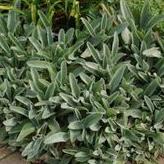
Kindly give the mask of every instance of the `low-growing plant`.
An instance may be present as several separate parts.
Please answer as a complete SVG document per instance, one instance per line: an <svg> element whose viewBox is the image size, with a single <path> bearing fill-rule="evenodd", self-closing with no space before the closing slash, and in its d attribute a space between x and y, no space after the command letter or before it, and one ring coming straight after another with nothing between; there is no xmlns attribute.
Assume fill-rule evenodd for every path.
<svg viewBox="0 0 164 164"><path fill-rule="evenodd" d="M71 28L65 32L62 28L56 37L53 32L51 27L51 23L45 14L40 9L37 13L40 21L37 25L31 24L22 24L19 14L11 9L7 18L1 16L0 23L0 118L1 122L0 126L1 130L0 139L11 146L16 148L20 148L23 156L32 161L39 159L43 159L48 163L78 163L101 164L134 162L141 163L154 162L159 155L163 153L164 145L164 53L163 39L154 28L159 22L164 20L164 15L160 15L152 16L149 7L149 2L146 0L138 19L135 19L128 6L124 0L120 0L120 11L108 10L102 3L102 9L99 14L88 16L80 19L84 26L82 30Z"/></svg>

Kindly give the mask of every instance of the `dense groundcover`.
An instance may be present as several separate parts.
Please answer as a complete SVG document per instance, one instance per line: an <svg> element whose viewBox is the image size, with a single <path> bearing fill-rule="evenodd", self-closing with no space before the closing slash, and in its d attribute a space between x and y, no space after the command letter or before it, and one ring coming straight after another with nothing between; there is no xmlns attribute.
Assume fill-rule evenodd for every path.
<svg viewBox="0 0 164 164"><path fill-rule="evenodd" d="M91 14L87 17L81 19L82 29L69 28L66 32L62 28L57 35L53 31L50 24L45 15L42 11L38 11L39 19L38 25L22 23L23 19L20 13L11 10L8 15L0 18L0 127L0 138L1 142L6 143L13 147L21 150L22 154L27 160L34 161L40 159L45 159L47 163L68 164L84 163L95 164L125 163L128 161L134 163L152 163L164 152L164 45L163 34L155 27L160 22L164 20L164 15L151 15L147 1L138 15L133 16L125 1L121 0L119 10L108 10L103 4L99 13Z"/></svg>

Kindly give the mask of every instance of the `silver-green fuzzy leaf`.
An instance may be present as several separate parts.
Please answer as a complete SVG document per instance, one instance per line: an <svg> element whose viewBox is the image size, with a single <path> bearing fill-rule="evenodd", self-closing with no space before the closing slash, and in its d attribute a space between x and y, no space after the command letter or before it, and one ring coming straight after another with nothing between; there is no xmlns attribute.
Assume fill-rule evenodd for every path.
<svg viewBox="0 0 164 164"><path fill-rule="evenodd" d="M88 21L89 20L84 19L86 18L81 18L82 21L88 31L93 38L95 35L95 33L94 29Z"/></svg>
<svg viewBox="0 0 164 164"><path fill-rule="evenodd" d="M101 59L101 57L99 53L93 46L89 41L87 44L87 46L92 56L97 63L100 63Z"/></svg>
<svg viewBox="0 0 164 164"><path fill-rule="evenodd" d="M21 107L15 106L10 106L10 110L16 113L23 115L27 117L28 115L28 114L27 110Z"/></svg>
<svg viewBox="0 0 164 164"><path fill-rule="evenodd" d="M112 46L112 55L116 55L117 51L118 53L119 44L119 40L117 32L114 33L114 38Z"/></svg>
<svg viewBox="0 0 164 164"><path fill-rule="evenodd" d="M47 144L51 144L63 142L66 142L69 138L68 134L65 132L57 132L59 133L55 133L50 135L46 137L44 143Z"/></svg>
<svg viewBox="0 0 164 164"><path fill-rule="evenodd" d="M85 129L86 128L87 128L94 124L97 124L101 119L103 115L99 113L93 113L95 114L91 114L87 116L86 117L82 122Z"/></svg>
<svg viewBox="0 0 164 164"><path fill-rule="evenodd" d="M154 106L151 100L148 96L144 96L144 101L145 99L146 104L151 112L155 111L154 110Z"/></svg>
<svg viewBox="0 0 164 164"><path fill-rule="evenodd" d="M77 98L80 96L80 89L77 83L77 81L74 75L75 74L70 73L69 76L69 80L72 93L73 96Z"/></svg>
<svg viewBox="0 0 164 164"><path fill-rule="evenodd" d="M22 129L17 138L17 142L20 142L21 141L26 137L31 134L35 131L35 128L32 123L29 122L25 124Z"/></svg>
<svg viewBox="0 0 164 164"><path fill-rule="evenodd" d="M110 87L112 92L116 90L119 85L120 84L124 74L124 72L126 68L126 67L127 66L123 65L119 67L113 76L110 82Z"/></svg>

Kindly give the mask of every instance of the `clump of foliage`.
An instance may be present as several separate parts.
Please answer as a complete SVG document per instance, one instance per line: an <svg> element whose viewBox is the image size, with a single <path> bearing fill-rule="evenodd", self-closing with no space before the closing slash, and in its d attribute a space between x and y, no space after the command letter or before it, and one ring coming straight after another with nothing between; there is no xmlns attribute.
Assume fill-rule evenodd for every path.
<svg viewBox="0 0 164 164"><path fill-rule="evenodd" d="M84 15L90 11L91 10L93 10L98 7L98 4L100 4L101 0L92 0L88 1L82 0L2 0L2 2L0 2L0 11L6 12L4 11L7 10L14 10L21 13L23 15L25 15L26 19L27 22L31 22L35 24L37 23L39 17L38 14L38 10L43 10L47 18L52 24L54 23L61 24L62 24L62 27L68 26L70 21L74 23L78 28L80 16ZM55 20L57 19L58 21Z"/></svg>
<svg viewBox="0 0 164 164"><path fill-rule="evenodd" d="M21 18L18 13L12 10L9 12L8 17L1 17L0 22L0 108L1 132L0 137L2 141L16 148L20 148L24 157L31 161L44 158L47 163L84 163L95 164L124 163L128 161L140 163L152 162L163 152L164 146L164 41L156 31L155 27L159 22L164 20L164 15L160 15L152 16L149 7L147 0L138 16L139 20L135 19L125 1L120 0L120 11L109 10L104 6L99 14L89 16L80 20L84 26L82 30L71 28L65 32L62 28L56 37L53 32L50 21L42 11L38 11L39 21L37 25L33 24L22 24Z"/></svg>
<svg viewBox="0 0 164 164"><path fill-rule="evenodd" d="M119 4L120 0L68 0L1 0L0 5L0 11L1 13L2 11L4 15L5 10L14 10L20 13L25 16L28 23L32 23L37 24L38 18L39 18L38 14L38 10L43 10L47 18L52 24L55 31L57 31L61 28L69 29L67 28L71 27L69 26L79 28L80 26L80 17L87 15L92 12L97 12L98 8L100 7L102 3L106 5L111 11L112 7L113 6L117 11ZM149 0L150 6L153 12L153 15L160 14L164 13L164 4L162 0ZM144 0L126 0L132 12L136 17L137 15L135 13L140 11L144 3ZM163 32L164 24L164 23L160 23L158 26L160 31Z"/></svg>
<svg viewBox="0 0 164 164"><path fill-rule="evenodd" d="M153 16L154 15L158 14L162 14L163 13L164 15L164 4L163 0L149 0L150 7L152 11ZM133 0L129 0L127 1L129 5L133 12L140 11L140 10L142 7L144 3L144 0L137 0L139 1ZM158 28L159 28L161 32L164 32L164 22L160 22L162 23L158 24Z"/></svg>

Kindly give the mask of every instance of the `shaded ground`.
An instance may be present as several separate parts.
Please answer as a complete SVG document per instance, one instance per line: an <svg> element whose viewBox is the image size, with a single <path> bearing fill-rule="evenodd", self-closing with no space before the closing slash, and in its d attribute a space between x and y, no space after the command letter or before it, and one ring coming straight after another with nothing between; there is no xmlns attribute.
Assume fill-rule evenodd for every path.
<svg viewBox="0 0 164 164"><path fill-rule="evenodd" d="M164 164L164 158L160 158L159 160L159 164Z"/></svg>
<svg viewBox="0 0 164 164"><path fill-rule="evenodd" d="M10 150L6 147L0 147L0 164L27 164L29 163L25 161L18 152L15 152ZM159 160L159 164L164 164L164 158L160 158Z"/></svg>
<svg viewBox="0 0 164 164"><path fill-rule="evenodd" d="M27 164L27 162L25 162L25 160L21 157L19 153L15 152L10 150L5 147L1 147L0 150L0 164Z"/></svg>

